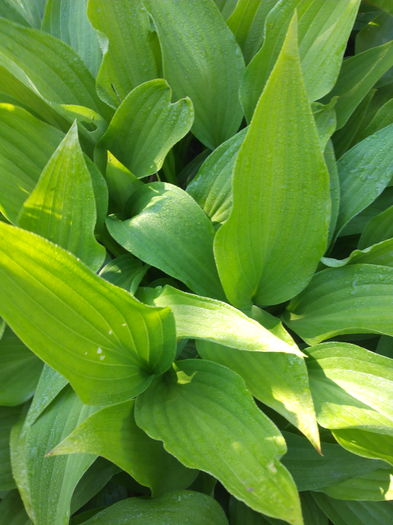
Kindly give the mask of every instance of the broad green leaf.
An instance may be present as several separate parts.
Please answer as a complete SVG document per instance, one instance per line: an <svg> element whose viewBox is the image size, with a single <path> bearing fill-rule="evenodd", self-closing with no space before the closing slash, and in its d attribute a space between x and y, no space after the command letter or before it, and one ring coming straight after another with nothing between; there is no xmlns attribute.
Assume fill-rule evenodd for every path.
<svg viewBox="0 0 393 525"><path fill-rule="evenodd" d="M47 101L55 106L59 104L72 104L84 106L92 109L106 117L110 115L109 108L101 102L96 93L94 79L76 52L65 43L46 33L17 25L5 19L0 19L0 55L13 62L23 73L25 77L25 84Z"/></svg>
<svg viewBox="0 0 393 525"><path fill-rule="evenodd" d="M237 157L233 175L233 206L230 218L216 233L214 249L220 278L229 301L239 308L247 308L252 301L260 305L280 303L292 297L307 285L326 247L330 212L329 179L326 166L321 151L317 132L302 78L296 40L296 20L291 25L282 50L255 112L242 146ZM284 141L283 135L291 139Z"/></svg>
<svg viewBox="0 0 393 525"><path fill-rule="evenodd" d="M393 327L391 321L393 306L391 299L393 292L393 268L369 264L353 264L340 268L326 269L315 275L310 284L300 295L292 300L285 315L286 325L309 344L315 344L341 334L375 333L393 336Z"/></svg>
<svg viewBox="0 0 393 525"><path fill-rule="evenodd" d="M379 525L391 523L393 519L393 505L389 502L358 502L338 501L322 494L313 494L313 497L320 508L329 518L334 525Z"/></svg>
<svg viewBox="0 0 393 525"><path fill-rule="evenodd" d="M379 9L380 9L393 16L393 7L390 1L391 0L366 0L367 3Z"/></svg>
<svg viewBox="0 0 393 525"><path fill-rule="evenodd" d="M28 517L25 510L19 495L16 490L14 491L8 492L6 496L1 500L0 505L0 521L1 525L32 525L32 523Z"/></svg>
<svg viewBox="0 0 393 525"><path fill-rule="evenodd" d="M324 152L329 140L333 134L336 128L336 113L334 107L335 107L336 99L332 99L332 100L329 104L325 105L315 102L312 105L313 114L318 132L320 140L320 146L322 151Z"/></svg>
<svg viewBox="0 0 393 525"><path fill-rule="evenodd" d="M27 401L33 394L41 372L42 366L42 362L33 355L7 326L0 342L0 405L5 406L13 406L21 404Z"/></svg>
<svg viewBox="0 0 393 525"><path fill-rule="evenodd" d="M127 218L127 204L136 190L142 187L143 183L133 174L108 151L105 175L105 179L107 183L109 198L109 211L116 214L121 219Z"/></svg>
<svg viewBox="0 0 393 525"><path fill-rule="evenodd" d="M344 2L324 2L320 0L280 0L269 13L266 20L266 33L264 43L248 67L242 86L241 97L247 119L250 120L260 95L278 56L286 34L289 23L296 8L299 21L298 25L299 53L308 97L312 101L317 100L331 91L338 77L348 39L360 4L360 0L348 0Z"/></svg>
<svg viewBox="0 0 393 525"><path fill-rule="evenodd" d="M177 338L187 338L200 339L222 344L234 349L250 352L281 352L293 354L301 357L304 355L294 343L289 343L276 336L258 322L226 303L213 299L187 293L167 285L161 290L146 290L147 297L154 305L162 307L169 307L175 316Z"/></svg>
<svg viewBox="0 0 393 525"><path fill-rule="evenodd" d="M0 181L0 210L8 220L15 221L23 203L35 186L42 170L64 136L62 132L34 117L26 111L16 106L7 104L0 104L0 167L2 174Z"/></svg>
<svg viewBox="0 0 393 525"><path fill-rule="evenodd" d="M51 451L50 455L77 454L81 453L98 455L106 458L129 474L142 485L149 487L155 496L172 490L187 488L196 476L196 472L186 468L164 450L161 443L150 438L136 425L134 418L134 401L129 401L124 403L104 408L91 416L80 425L64 440Z"/></svg>
<svg viewBox="0 0 393 525"><path fill-rule="evenodd" d="M16 487L12 474L10 456L10 447L9 445L11 428L18 420L21 411L20 407L0 407L0 491L7 491Z"/></svg>
<svg viewBox="0 0 393 525"><path fill-rule="evenodd" d="M393 239L391 238L387 240L380 242L362 250L354 250L347 258L339 260L332 258L322 258L321 262L326 266L335 268L345 266L348 264L369 264L387 266L393 266Z"/></svg>
<svg viewBox="0 0 393 525"><path fill-rule="evenodd" d="M393 237L393 206L389 206L386 210L379 214L374 216L366 225L361 234L359 241L359 248L365 248L389 239Z"/></svg>
<svg viewBox="0 0 393 525"><path fill-rule="evenodd" d="M349 343L327 343L307 349L311 357L307 361L310 378L310 385L319 424L332 430L335 437L342 446L352 452L361 456L382 459L393 464L393 409L390 401L393 395L393 360Z"/></svg>
<svg viewBox="0 0 393 525"><path fill-rule="evenodd" d="M193 109L191 100L187 98L180 99L175 103L171 103L171 89L164 79L155 79L142 84L131 91L122 102L116 111L102 140L102 145L108 149L128 168L138 177L143 177L154 174L161 169L165 158L172 146L181 140L190 130L193 122Z"/></svg>
<svg viewBox="0 0 393 525"><path fill-rule="evenodd" d="M340 500L363 501L376 501L393 500L393 468L388 469L378 469L372 472L368 473L348 479L325 488L323 492L329 496Z"/></svg>
<svg viewBox="0 0 393 525"><path fill-rule="evenodd" d="M146 81L156 78L160 75L159 66L158 43L152 29L148 14L143 8L143 0L88 0L88 15L91 23L107 41L102 41L104 57L97 78L97 89L100 95L107 103L116 107L133 88Z"/></svg>
<svg viewBox="0 0 393 525"><path fill-rule="evenodd" d="M170 365L175 355L175 329L173 317L169 310L149 307L140 303L128 293L98 277L72 255L35 234L0 223L1 268L0 311L2 316L23 342L41 358L67 378L82 400L90 404L110 404L126 400L138 394L148 386L155 374L163 373Z"/></svg>
<svg viewBox="0 0 393 525"><path fill-rule="evenodd" d="M226 19L229 17L235 8L238 1L239 0L214 0L216 4L219 8L223 17Z"/></svg>
<svg viewBox="0 0 393 525"><path fill-rule="evenodd" d="M332 90L323 102L325 102L335 96L339 97L336 104L337 122L337 129L342 128L346 123L352 114L370 90L376 83L393 65L393 40L385 44L370 49L344 60L337 82Z"/></svg>
<svg viewBox="0 0 393 525"><path fill-rule="evenodd" d="M324 153L325 162L328 169L330 182L331 215L330 217L329 234L329 242L333 239L339 212L340 202L340 182L334 148L331 140L329 140L326 146Z"/></svg>
<svg viewBox="0 0 393 525"><path fill-rule="evenodd" d="M183 282L194 292L203 295L223 298L223 294L217 273L213 253L213 245L214 229L211 223L197 203L184 191L179 187L166 183L157 182L145 185L133 195L130 205L131 219L120 221L110 217L107 221L107 226L110 233L117 242L127 250L146 263L160 269L169 275Z"/></svg>
<svg viewBox="0 0 393 525"><path fill-rule="evenodd" d="M29 24L28 22L19 10L18 5L15 1L11 0L0 0L0 16L8 19L17 23L28 26Z"/></svg>
<svg viewBox="0 0 393 525"><path fill-rule="evenodd" d="M302 523L299 499L292 479L278 459L286 452L285 442L275 425L256 407L241 377L227 368L212 362L203 360L185 360L177 362L174 370L165 377L159 378L136 400L136 423L154 439L162 440L166 449L187 466L205 471L217 478L229 492L255 510L287 521L295 525Z"/></svg>
<svg viewBox="0 0 393 525"><path fill-rule="evenodd" d="M167 0L161 3L154 0L144 0L144 4L151 14L159 37L163 59L164 76L173 89L175 97L180 98L188 95L193 103L195 111L195 120L192 130L195 136L206 146L212 149L233 135L239 128L242 118L242 113L238 97L238 91L244 70L244 63L241 51L232 34L212 0L200 0L196 2L187 0Z"/></svg>
<svg viewBox="0 0 393 525"><path fill-rule="evenodd" d="M124 254L112 260L103 267L99 274L102 278L117 286L123 288L134 295L148 269L148 266L143 264L143 263L134 257L128 254Z"/></svg>
<svg viewBox="0 0 393 525"><path fill-rule="evenodd" d="M37 233L74 254L95 271L100 268L105 258L105 248L97 242L94 236L94 230L96 222L96 208L93 187L90 173L85 162L83 153L79 144L77 127L75 122L70 130L51 157L41 174L38 182L34 189L23 205L18 218L18 225L27 230Z"/></svg>
<svg viewBox="0 0 393 525"><path fill-rule="evenodd" d="M68 0L46 0L45 11L41 29L62 40L74 48L77 53L83 60L85 64L93 76L96 76L102 58L102 54L100 49L97 32L92 27L87 16L87 8L88 0L81 0L69 2Z"/></svg>
<svg viewBox="0 0 393 525"><path fill-rule="evenodd" d="M356 476L366 476L375 472L379 469L385 469L389 473L389 467L381 461L363 458L353 454L347 451L337 444L332 443L322 442L322 455L318 454L305 439L300 436L293 433L285 432L284 435L288 448L288 452L282 459L283 464L288 468L295 480L299 491L303 492L307 490L316 491L322 490L326 492L326 488L337 484L342 483Z"/></svg>
<svg viewBox="0 0 393 525"><path fill-rule="evenodd" d="M44 7L47 0L8 0L9 4L10 3L18 10L20 14L26 21L30 26L39 28L41 24L41 20L44 12Z"/></svg>
<svg viewBox="0 0 393 525"><path fill-rule="evenodd" d="M69 524L71 498L76 485L84 473L94 461L95 457L91 455L81 455L68 457L50 458L45 457L46 453L98 407L84 406L68 385L33 425L23 425L23 421L19 422L12 430L11 441L11 457L13 473L27 512L34 523L45 525L65 525Z"/></svg>
<svg viewBox="0 0 393 525"><path fill-rule="evenodd" d="M120 501L100 512L85 522L86 525L138 525L181 525L228 525L228 523L223 510L215 500L207 495L191 491L177 491L154 499L130 498Z"/></svg>
<svg viewBox="0 0 393 525"><path fill-rule="evenodd" d="M251 60L263 42L265 21L268 14L278 1L276 0L265 0L261 2L250 0L238 0L234 10L226 22L234 34L243 52L246 63Z"/></svg>
<svg viewBox="0 0 393 525"><path fill-rule="evenodd" d="M369 264L352 264L341 268L333 268L324 270L315 275L310 284L300 295L292 300L287 309L285 316L286 324L309 344L315 344L341 334L375 333L380 334L393 335L392 325L390 320L393 308L390 296L393 292L393 268Z"/></svg>
<svg viewBox="0 0 393 525"><path fill-rule="evenodd" d="M392 124L393 124L393 99L390 99L378 109L372 119L365 123L365 126L359 130L359 134L355 137L359 141L375 133L381 129Z"/></svg>
<svg viewBox="0 0 393 525"><path fill-rule="evenodd" d="M351 219L375 200L387 186L393 174L393 153L391 145L393 138L393 123L361 141L343 155L338 162L338 168L340 180L340 206L337 224L337 231L341 230Z"/></svg>
<svg viewBox="0 0 393 525"><path fill-rule="evenodd" d="M194 198L213 222L223 223L229 217L232 206L232 174L239 149L244 139L247 129L247 127L222 144L210 154L200 167L196 175L191 181L187 188L187 192Z"/></svg>
<svg viewBox="0 0 393 525"><path fill-rule="evenodd" d="M301 499L303 515L305 525L330 525L328 518L317 505L312 497L311 493L301 493Z"/></svg>

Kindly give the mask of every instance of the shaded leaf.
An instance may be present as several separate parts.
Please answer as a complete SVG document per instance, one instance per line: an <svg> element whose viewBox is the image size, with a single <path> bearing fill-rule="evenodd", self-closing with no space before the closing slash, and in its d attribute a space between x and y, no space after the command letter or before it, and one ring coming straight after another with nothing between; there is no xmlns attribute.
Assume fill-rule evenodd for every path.
<svg viewBox="0 0 393 525"><path fill-rule="evenodd" d="M0 505L0 523L3 525L31 525L32 523L28 517L26 513L18 492L16 490L10 492L1 500Z"/></svg>
<svg viewBox="0 0 393 525"><path fill-rule="evenodd" d="M389 239L368 247L363 250L356 250L352 251L349 257L340 260L332 258L322 258L321 261L325 266L332 267L341 267L350 264L361 264L359 263L387 266L393 266L393 239Z"/></svg>
<svg viewBox="0 0 393 525"><path fill-rule="evenodd" d="M323 492L329 496L339 500L366 501L376 501L393 500L393 469L383 469L381 468L371 472L339 482L324 489Z"/></svg>
<svg viewBox="0 0 393 525"><path fill-rule="evenodd" d="M125 254L114 259L105 265L99 273L100 277L117 286L123 288L134 295L149 266L144 265L137 259L131 255Z"/></svg>
<svg viewBox="0 0 393 525"><path fill-rule="evenodd" d="M170 365L175 353L175 330L173 318L169 310L149 307L140 303L129 294L98 277L69 253L34 234L0 223L1 267L0 313L22 341L40 357L66 377L84 401L93 404L110 404L126 400L144 390L153 378L152 374L164 372Z"/></svg>
<svg viewBox="0 0 393 525"><path fill-rule="evenodd" d="M285 453L285 442L275 425L256 407L240 376L223 366L204 360L185 360L176 362L176 368L171 374L156 380L146 392L136 400L136 423L153 438L162 440L166 449L187 466L200 469L216 477L229 492L255 510L284 519L293 524L302 524L299 499L292 478L279 461L280 456Z"/></svg>
<svg viewBox="0 0 393 525"><path fill-rule="evenodd" d="M362 249L387 240L393 237L393 206L389 206L386 210L374 216L366 225L361 234L359 241L359 248Z"/></svg>
<svg viewBox="0 0 393 525"><path fill-rule="evenodd" d="M10 444L9 446L11 427L17 422L20 415L21 409L20 407L0 407L0 491L8 491L13 489L16 487L11 468L10 453Z"/></svg>

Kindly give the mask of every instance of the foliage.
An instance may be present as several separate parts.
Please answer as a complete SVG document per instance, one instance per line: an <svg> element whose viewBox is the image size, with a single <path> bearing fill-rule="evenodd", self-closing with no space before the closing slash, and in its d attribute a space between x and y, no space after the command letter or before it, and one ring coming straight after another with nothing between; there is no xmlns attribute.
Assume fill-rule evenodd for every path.
<svg viewBox="0 0 393 525"><path fill-rule="evenodd" d="M165 525L381 525L393 522L393 9L389 0L0 0L0 525L134 524Z"/></svg>

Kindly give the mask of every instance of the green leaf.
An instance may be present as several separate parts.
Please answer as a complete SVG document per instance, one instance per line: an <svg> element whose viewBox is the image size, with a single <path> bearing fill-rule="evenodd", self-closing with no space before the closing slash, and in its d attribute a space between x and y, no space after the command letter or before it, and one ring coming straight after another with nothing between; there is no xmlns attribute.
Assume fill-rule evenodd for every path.
<svg viewBox="0 0 393 525"><path fill-rule="evenodd" d="M8 0L26 21L30 26L39 28L41 24L41 20L44 12L44 8L46 0L18 0L16 1L12 0Z"/></svg>
<svg viewBox="0 0 393 525"><path fill-rule="evenodd" d="M176 369L165 377L159 378L136 400L136 423L154 439L162 440L166 449L187 466L205 471L217 478L229 492L255 510L275 517L282 518L295 525L302 524L300 504L295 486L289 474L279 461L286 449L284 440L276 427L255 405L240 376L227 368L212 362L203 360L184 360L176 363Z"/></svg>
<svg viewBox="0 0 393 525"><path fill-rule="evenodd" d="M159 65L159 47L155 35L152 30L148 14L143 8L143 0L138 0L88 0L88 15L91 23L99 31L101 38L105 36L107 41L102 43L104 56L97 78L97 89L100 95L107 103L116 107L132 89L142 83L160 76Z"/></svg>
<svg viewBox="0 0 393 525"><path fill-rule="evenodd" d="M16 490L14 491L8 492L6 496L1 500L0 505L0 518L2 525L32 525L32 523L28 517L26 513L22 503L19 495Z"/></svg>
<svg viewBox="0 0 393 525"><path fill-rule="evenodd" d="M344 2L322 2L318 0L280 0L267 15L264 44L248 66L241 91L241 98L247 119L250 120L255 107L276 61L285 37L289 23L296 8L299 21L298 27L299 47L299 53L308 97L312 101L317 100L331 91L338 77L348 39L360 4L360 0L348 0Z"/></svg>
<svg viewBox="0 0 393 525"><path fill-rule="evenodd" d="M145 185L133 195L129 211L132 216L129 220L119 221L112 218L107 219L107 226L110 233L115 240L128 251L149 265L157 267L169 275L183 282L194 292L203 295L224 298L217 272L213 255L213 248L214 228L209 220L195 201L184 191L179 187L166 183L157 182Z"/></svg>
<svg viewBox="0 0 393 525"><path fill-rule="evenodd" d="M139 85L128 94L117 109L102 140L102 145L108 149L127 167L138 177L144 177L155 173L161 169L166 156L174 144L180 141L190 130L193 122L193 109L191 100L187 98L180 99L175 103L171 103L171 89L165 80L155 79Z"/></svg>
<svg viewBox="0 0 393 525"><path fill-rule="evenodd" d="M94 461L95 457L90 455L82 455L70 457L46 458L45 454L77 425L98 408L83 405L68 385L33 425L19 423L13 428L11 438L11 457L13 473L27 512L34 523L39 523L43 525L65 525L69 524L71 498L76 485L84 473Z"/></svg>
<svg viewBox="0 0 393 525"><path fill-rule="evenodd" d="M393 136L393 123L360 142L344 154L338 162L338 168L340 180L340 208L337 223L337 232L341 231L350 220L374 201L386 187L393 175L393 152L391 147Z"/></svg>
<svg viewBox="0 0 393 525"><path fill-rule="evenodd" d="M393 66L393 40L385 44L370 49L344 60L337 82L330 94L321 102L325 102L335 96L339 96L336 104L337 122L337 129L341 128L345 125L352 114L370 90L383 75L387 71Z"/></svg>
<svg viewBox="0 0 393 525"><path fill-rule="evenodd" d="M313 497L318 505L329 518L334 525L378 525L391 523L393 519L393 505L389 502L357 502L339 501L328 497L322 494L313 494Z"/></svg>
<svg viewBox="0 0 393 525"><path fill-rule="evenodd" d="M120 218L127 218L127 204L137 189L142 188L143 182L138 179L121 163L108 151L105 178L107 184L109 196L109 210L114 213Z"/></svg>
<svg viewBox="0 0 393 525"><path fill-rule="evenodd" d="M377 469L374 471L339 482L324 489L323 492L329 496L339 500L366 501L376 501L393 500L393 468L388 469Z"/></svg>
<svg viewBox="0 0 393 525"><path fill-rule="evenodd" d="M21 411L20 407L0 407L0 491L9 491L16 487L12 474L10 456L10 447L9 445L11 428L18 420Z"/></svg>
<svg viewBox="0 0 393 525"><path fill-rule="evenodd" d="M195 111L195 122L192 130L196 137L206 146L213 149L234 134L239 128L242 118L242 113L238 97L238 91L244 70L244 63L241 51L233 35L225 23L218 9L211 0L200 0L194 3L187 0L167 0L161 3L154 0L143 0L151 15L159 36L163 60L164 76L168 81L178 99L188 95L193 103Z"/></svg>
<svg viewBox="0 0 393 525"><path fill-rule="evenodd" d="M365 248L389 239L393 237L393 206L389 206L386 210L379 214L374 216L366 225L361 234L359 241L359 248Z"/></svg>
<svg viewBox="0 0 393 525"><path fill-rule="evenodd" d="M333 239L339 212L340 202L340 181L338 172L336 159L335 152L332 141L330 139L326 146L324 153L325 162L328 169L330 182L331 215L330 219L329 232L329 242Z"/></svg>
<svg viewBox="0 0 393 525"><path fill-rule="evenodd" d="M19 24L28 26L29 24L18 8L18 4L12 0L0 0L0 16L6 18Z"/></svg>
<svg viewBox="0 0 393 525"><path fill-rule="evenodd" d="M129 401L122 404L107 407L93 414L80 425L58 445L51 451L50 455L57 455L82 453L98 455L106 458L129 474L140 484L149 487L155 496L172 490L187 488L196 476L196 472L186 468L164 450L161 443L150 438L136 425L134 418L134 401Z"/></svg>
<svg viewBox="0 0 393 525"><path fill-rule="evenodd" d="M355 454L383 460L393 464L393 409L390 401L393 395L393 360L348 343L327 343L307 349L311 357L307 362L310 378L310 385L319 424L332 430L335 437L342 446Z"/></svg>
<svg viewBox="0 0 393 525"><path fill-rule="evenodd" d="M232 497L231 497L228 510L230 521L230 525L270 525L277 522L276 520L272 521L258 513L254 511L249 507ZM282 524L281 519L278 523Z"/></svg>
<svg viewBox="0 0 393 525"><path fill-rule="evenodd" d="M83 401L92 404L109 404L124 401L138 394L148 386L154 374L159 374L168 369L175 355L175 329L173 317L169 310L149 307L140 303L129 294L98 277L69 253L32 233L0 223L1 268L0 313L22 341L42 359L66 377Z"/></svg>
<svg viewBox="0 0 393 525"><path fill-rule="evenodd" d="M289 343L276 336L263 326L242 312L223 302L213 299L183 292L167 285L162 290L151 292L147 289L147 296L155 306L169 307L175 316L177 338L187 338L200 339L223 344L233 349L249 352L281 352L293 354L301 357L305 355L299 350L294 342Z"/></svg>
<svg viewBox="0 0 393 525"><path fill-rule="evenodd" d="M18 218L18 225L25 229L36 233L55 243L74 254L95 271L100 268L105 258L105 248L96 241L94 235L94 230L96 222L96 208L92 182L90 174L85 162L83 153L79 144L77 127L75 122L46 165L35 188L23 205Z"/></svg>
<svg viewBox="0 0 393 525"><path fill-rule="evenodd" d="M288 468L294 478L299 491L303 492L307 490L316 491L322 490L326 492L328 488L345 482L350 479L357 476L366 476L375 472L379 469L385 469L389 473L387 466L381 461L363 458L353 454L347 451L337 444L332 443L322 442L322 455L317 453L304 438L293 433L284 432L284 436L289 450L282 460L283 464Z"/></svg>
<svg viewBox="0 0 393 525"><path fill-rule="evenodd" d="M120 501L103 510L85 522L86 525L126 525L176 525L182 524L187 525L227 525L227 520L222 509L214 499L204 494L190 491L178 491L153 499L131 498Z"/></svg>
<svg viewBox="0 0 393 525"><path fill-rule="evenodd" d="M356 136L356 140L361 140L375 133L381 129L392 124L393 124L393 100L391 99L385 103L376 111L374 116L360 129L358 135Z"/></svg>
<svg viewBox="0 0 393 525"><path fill-rule="evenodd" d="M223 143L210 154L200 167L196 175L191 181L187 188L187 192L194 198L213 222L223 223L228 219L232 206L232 174L240 147L244 139L247 129L245 128Z"/></svg>
<svg viewBox="0 0 393 525"><path fill-rule="evenodd" d="M123 288L134 295L148 269L148 266L144 265L136 258L128 254L124 254L114 259L105 265L99 273L100 277L117 286Z"/></svg>
<svg viewBox="0 0 393 525"><path fill-rule="evenodd" d="M246 63L250 61L258 50L263 42L265 21L268 14L277 2L277 0L266 0L262 2L258 2L247 0L238 0L234 10L226 22L234 34L243 52Z"/></svg>
<svg viewBox="0 0 393 525"><path fill-rule="evenodd" d="M332 258L322 258L321 261L325 266L337 268L351 264L369 264L387 266L393 266L393 238L389 239L368 247L363 250L354 250L346 259L339 260Z"/></svg>
<svg viewBox="0 0 393 525"><path fill-rule="evenodd" d="M312 105L313 114L318 132L320 140L320 146L322 151L324 151L328 143L336 128L336 116L335 107L336 99L332 99L332 100L329 104L325 105L315 102Z"/></svg>
<svg viewBox="0 0 393 525"><path fill-rule="evenodd" d="M33 355L7 326L0 342L0 405L5 406L13 406L21 404L27 401L33 394L41 372L42 366L42 362Z"/></svg>
<svg viewBox="0 0 393 525"><path fill-rule="evenodd" d="M75 51L63 42L52 36L41 31L20 26L5 19L0 19L0 54L17 66L24 75L24 83L55 107L60 104L71 104L85 106L106 117L110 114L109 108L101 102L96 93L94 79Z"/></svg>
<svg viewBox="0 0 393 525"><path fill-rule="evenodd" d="M41 29L47 32L69 44L83 60L85 64L93 76L96 76L102 57L101 50L99 44L97 32L92 27L87 16L87 8L88 0L80 0L76 2L70 2L67 0L46 0L45 11Z"/></svg>
<svg viewBox="0 0 393 525"><path fill-rule="evenodd" d="M296 20L291 25L282 50L255 112L248 131L238 155L233 174L233 208L230 218L216 233L214 248L219 274L229 301L239 308L247 308L253 300L258 305L276 304L287 300L304 288L309 281L326 247L330 212L329 180L326 166L321 152L317 132L302 78L296 40ZM288 136L290 140L283 141L282 136Z"/></svg>
<svg viewBox="0 0 393 525"><path fill-rule="evenodd" d="M393 330L391 319L393 312L393 305L391 299L393 292L393 268L368 264L353 264L340 268L327 269L315 275L310 284L300 295L293 299L287 308L285 318L287 326L296 333L309 344L315 344L338 335L345 334L375 333L393 336Z"/></svg>
<svg viewBox="0 0 393 525"><path fill-rule="evenodd" d="M42 170L62 139L63 133L38 119L19 107L7 104L0 104L0 119L2 124L0 128L0 167L3 175L0 179L0 210L8 220L15 221L23 203L35 186Z"/></svg>
<svg viewBox="0 0 393 525"><path fill-rule="evenodd" d="M303 514L305 525L330 525L327 517L317 505L314 500L311 493L301 493L301 499Z"/></svg>

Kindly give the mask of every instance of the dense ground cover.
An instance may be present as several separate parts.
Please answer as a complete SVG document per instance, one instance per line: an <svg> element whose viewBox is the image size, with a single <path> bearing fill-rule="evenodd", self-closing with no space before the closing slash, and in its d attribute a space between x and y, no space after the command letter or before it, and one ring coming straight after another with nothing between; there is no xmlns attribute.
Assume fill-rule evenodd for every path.
<svg viewBox="0 0 393 525"><path fill-rule="evenodd" d="M387 525L393 522L393 59L393 2L384 0L0 0L0 525L91 525L303 525Z"/></svg>

